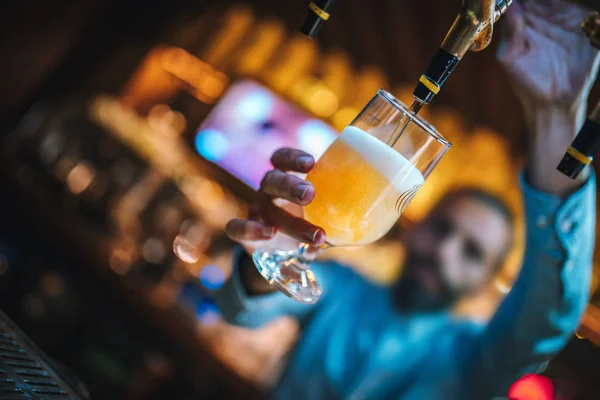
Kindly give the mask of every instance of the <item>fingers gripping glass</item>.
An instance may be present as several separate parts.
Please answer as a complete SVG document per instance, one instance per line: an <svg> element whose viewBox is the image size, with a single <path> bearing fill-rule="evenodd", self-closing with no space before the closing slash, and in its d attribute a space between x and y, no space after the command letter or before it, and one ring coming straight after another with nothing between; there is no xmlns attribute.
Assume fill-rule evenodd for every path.
<svg viewBox="0 0 600 400"><path fill-rule="evenodd" d="M327 239L322 248L337 246L356 246L370 244L381 238L389 231L441 158L451 146L434 128L417 116L412 115L406 106L387 92L380 90L349 126L345 128L308 174L306 178L315 188L314 201L304 208L304 218L309 222L324 229ZM271 284L290 297L300 302L310 304L317 302L322 293L322 289L313 273L306 252L309 245L303 244L299 249L291 251L260 249L254 252L253 259L261 275Z"/></svg>

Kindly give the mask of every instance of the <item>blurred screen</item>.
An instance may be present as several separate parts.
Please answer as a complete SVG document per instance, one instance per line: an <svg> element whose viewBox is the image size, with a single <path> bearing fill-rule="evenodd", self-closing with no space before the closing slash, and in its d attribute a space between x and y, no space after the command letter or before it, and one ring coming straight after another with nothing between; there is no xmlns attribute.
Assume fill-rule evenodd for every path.
<svg viewBox="0 0 600 400"><path fill-rule="evenodd" d="M327 124L292 105L266 88L252 81L241 81L232 85L227 92L196 131L193 141L196 150L202 157L226 170L256 190L264 174L271 168L270 157L275 150L285 147L302 149L318 159L337 136L337 132Z"/></svg>

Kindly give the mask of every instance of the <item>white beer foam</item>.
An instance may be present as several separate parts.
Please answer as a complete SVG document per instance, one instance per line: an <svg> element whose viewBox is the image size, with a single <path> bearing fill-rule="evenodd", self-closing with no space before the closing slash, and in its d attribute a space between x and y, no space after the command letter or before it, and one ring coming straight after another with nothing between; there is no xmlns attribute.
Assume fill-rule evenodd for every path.
<svg viewBox="0 0 600 400"><path fill-rule="evenodd" d="M398 152L375 137L357 127L351 126L347 126L342 132L338 138L355 151L370 165L381 173L400 192L404 192L424 183L424 178L420 171Z"/></svg>

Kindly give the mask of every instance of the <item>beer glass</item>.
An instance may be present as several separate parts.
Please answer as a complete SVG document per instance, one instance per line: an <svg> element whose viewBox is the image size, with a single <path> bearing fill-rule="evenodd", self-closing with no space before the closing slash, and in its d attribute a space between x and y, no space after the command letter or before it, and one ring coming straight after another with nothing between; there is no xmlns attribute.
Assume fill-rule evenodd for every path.
<svg viewBox="0 0 600 400"><path fill-rule="evenodd" d="M306 180L312 183L316 192L312 203L303 208L305 220L324 229L327 241L321 248L336 246L356 246L370 244L381 238L390 230L438 162L451 146L433 127L418 116L411 113L407 107L388 92L380 90L367 105L333 142L307 175ZM308 245L302 244L299 249L288 251L261 248L253 253L254 263L263 277L286 295L302 303L312 304L317 302L323 292L317 277L310 269L310 262L307 256Z"/></svg>

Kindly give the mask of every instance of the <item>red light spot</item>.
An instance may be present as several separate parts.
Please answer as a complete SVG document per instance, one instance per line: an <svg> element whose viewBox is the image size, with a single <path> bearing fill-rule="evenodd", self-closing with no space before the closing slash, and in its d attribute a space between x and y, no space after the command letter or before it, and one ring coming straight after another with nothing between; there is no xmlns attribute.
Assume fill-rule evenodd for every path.
<svg viewBox="0 0 600 400"><path fill-rule="evenodd" d="M554 389L551 381L549 378L533 374L529 374L524 376L513 384L510 389L508 394L509 400L552 400L554 396Z"/></svg>

